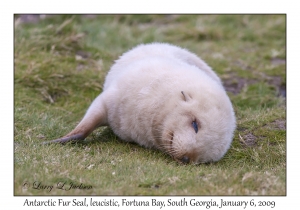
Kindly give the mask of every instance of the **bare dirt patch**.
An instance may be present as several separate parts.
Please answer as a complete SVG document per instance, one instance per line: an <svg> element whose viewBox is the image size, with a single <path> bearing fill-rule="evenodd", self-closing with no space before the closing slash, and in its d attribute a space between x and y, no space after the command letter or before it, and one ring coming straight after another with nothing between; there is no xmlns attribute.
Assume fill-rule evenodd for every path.
<svg viewBox="0 0 300 210"><path fill-rule="evenodd" d="M243 145L248 146L255 146L257 141L257 137L251 133L248 133L242 136L240 136L240 141Z"/></svg>
<svg viewBox="0 0 300 210"><path fill-rule="evenodd" d="M286 120L275 120L273 123L275 127L281 130L286 130Z"/></svg>
<svg viewBox="0 0 300 210"><path fill-rule="evenodd" d="M278 94L278 96L282 96L282 97L286 98L286 83L287 82L283 81L282 77L278 76L265 76L266 81L271 85L275 87Z"/></svg>
<svg viewBox="0 0 300 210"><path fill-rule="evenodd" d="M286 64L286 60L284 59L278 58L276 57L271 59L271 63L274 65L282 65Z"/></svg>
<svg viewBox="0 0 300 210"><path fill-rule="evenodd" d="M260 80L253 79L249 79L243 78L233 75L229 78L228 78L222 80L226 91L234 94L235 95L239 94L241 91L245 86L257 83ZM261 77L269 84L273 86L276 90L278 94L277 93L278 98L280 96L284 98L286 98L286 85L281 76L269 76L265 75Z"/></svg>
<svg viewBox="0 0 300 210"><path fill-rule="evenodd" d="M286 120L282 119L278 119L264 126L265 127L266 127L273 130L281 130L285 131L286 129Z"/></svg>
<svg viewBox="0 0 300 210"><path fill-rule="evenodd" d="M232 77L227 79L223 79L223 84L225 88L226 91L229 92L233 93L234 95L239 94L244 87L245 86L251 84L253 84L257 82L257 80L251 79L247 79L236 76L232 76Z"/></svg>

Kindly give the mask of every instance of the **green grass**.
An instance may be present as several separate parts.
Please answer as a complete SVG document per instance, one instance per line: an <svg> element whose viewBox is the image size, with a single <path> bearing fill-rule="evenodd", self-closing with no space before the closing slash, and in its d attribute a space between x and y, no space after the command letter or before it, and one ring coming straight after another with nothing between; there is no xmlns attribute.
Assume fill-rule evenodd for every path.
<svg viewBox="0 0 300 210"><path fill-rule="evenodd" d="M285 63L286 17L282 15L102 15L92 18L83 16L57 15L40 21L34 24L16 24L15 29L14 114L14 195L21 195L286 195L286 110L285 101L286 71ZM148 43L154 41L172 43L189 49L202 57L221 77L233 103L237 119L237 128L231 148L222 160L216 163L193 165L180 165L168 156L159 151L146 149L135 144L125 143L118 139L109 128L99 128L82 143L61 145L41 145L40 142L63 136L77 124L94 98L101 92L105 76L114 60L124 52L140 43ZM66 182L66 186L72 183L93 187L90 189L72 189L68 191L55 188L50 191L45 189L33 189L34 181L37 187L46 186Z"/></svg>

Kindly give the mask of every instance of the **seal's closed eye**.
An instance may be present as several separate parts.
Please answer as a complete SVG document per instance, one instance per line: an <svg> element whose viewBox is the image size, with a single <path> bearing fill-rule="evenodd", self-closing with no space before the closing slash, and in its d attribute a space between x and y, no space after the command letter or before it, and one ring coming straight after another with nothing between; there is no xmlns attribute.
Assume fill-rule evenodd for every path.
<svg viewBox="0 0 300 210"><path fill-rule="evenodd" d="M194 129L197 134L198 131L198 126L196 121L193 121L192 124Z"/></svg>
<svg viewBox="0 0 300 210"><path fill-rule="evenodd" d="M190 95L184 93L184 91L181 91L182 94L184 98L184 101L188 102L189 101L192 99Z"/></svg>

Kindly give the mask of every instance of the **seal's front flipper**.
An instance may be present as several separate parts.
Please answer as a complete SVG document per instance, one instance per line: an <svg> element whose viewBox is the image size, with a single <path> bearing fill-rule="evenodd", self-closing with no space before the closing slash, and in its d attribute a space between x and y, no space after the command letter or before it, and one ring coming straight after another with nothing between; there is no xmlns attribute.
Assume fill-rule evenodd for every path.
<svg viewBox="0 0 300 210"><path fill-rule="evenodd" d="M99 127L96 125L99 125L97 118L95 118L95 115L93 119L89 118L88 118L85 116L82 120L76 127L76 128L69 133L63 137L53 140L45 142L43 142L43 144L56 143L66 143L71 141L73 142L81 140L83 140L97 127Z"/></svg>
<svg viewBox="0 0 300 210"><path fill-rule="evenodd" d="M101 126L107 125L107 117L106 110L103 98L103 94L101 94L95 99L91 105L83 118L79 124L68 134L61 138L57 139L51 141L43 142L43 144L56 143L66 143L70 141L74 141L83 140L94 130L98 127Z"/></svg>
<svg viewBox="0 0 300 210"><path fill-rule="evenodd" d="M58 143L66 143L70 141L76 141L83 140L85 138L83 134L73 134L75 135L67 136L57 139L53 140L44 142L42 144Z"/></svg>

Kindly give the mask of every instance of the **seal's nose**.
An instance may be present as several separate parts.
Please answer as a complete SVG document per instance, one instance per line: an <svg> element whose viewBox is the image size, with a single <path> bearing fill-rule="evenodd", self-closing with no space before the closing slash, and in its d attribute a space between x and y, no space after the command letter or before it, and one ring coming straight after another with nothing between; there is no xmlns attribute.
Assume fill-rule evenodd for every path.
<svg viewBox="0 0 300 210"><path fill-rule="evenodd" d="M185 156L183 156L180 160L182 163L187 164L191 161L190 160L189 157Z"/></svg>

